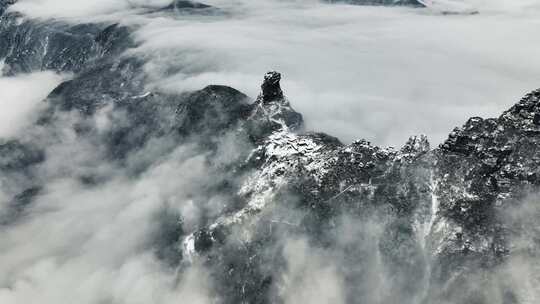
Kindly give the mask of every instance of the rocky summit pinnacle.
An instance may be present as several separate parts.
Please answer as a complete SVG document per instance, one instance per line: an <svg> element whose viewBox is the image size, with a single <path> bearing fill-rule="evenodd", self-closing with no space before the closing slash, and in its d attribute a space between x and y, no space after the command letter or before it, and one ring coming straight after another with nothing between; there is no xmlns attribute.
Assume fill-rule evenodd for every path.
<svg viewBox="0 0 540 304"><path fill-rule="evenodd" d="M261 87L262 91L261 97L264 103L270 102L279 99L283 99L283 94L282 90L280 86L281 74L275 71L271 71L266 73L264 77L264 81Z"/></svg>
<svg viewBox="0 0 540 304"><path fill-rule="evenodd" d="M258 138L268 135L273 131L286 129L295 130L301 129L303 125L303 119L302 115L294 110L285 96L280 86L281 74L275 71L270 71L265 74L263 82L261 86L262 90L254 104L253 110L250 116L251 127L250 128L253 135Z"/></svg>

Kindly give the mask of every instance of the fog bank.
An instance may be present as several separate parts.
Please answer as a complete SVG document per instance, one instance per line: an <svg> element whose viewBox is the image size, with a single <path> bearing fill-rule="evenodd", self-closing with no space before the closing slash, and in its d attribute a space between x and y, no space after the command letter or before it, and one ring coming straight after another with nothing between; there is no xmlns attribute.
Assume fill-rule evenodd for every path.
<svg viewBox="0 0 540 304"><path fill-rule="evenodd" d="M136 7L163 5L164 1L98 1L82 5L60 0L22 0L13 8L35 16L109 19L141 26L135 35L141 45L137 51L148 59L147 72L154 77L153 86L172 91L199 89L209 84L223 84L232 86L253 96L257 94L260 73L272 69L280 70L284 76L283 86L291 102L305 115L309 129L330 133L347 142L363 137L378 144L400 146L411 134L426 133L433 143L440 143L454 126L460 125L470 116L496 116L526 92L537 87L540 82L539 40L533 38L540 22L536 17L539 5L533 1L472 0L464 2L480 11L478 15L441 15L437 10L322 4L313 0L297 1L243 1L212 0L204 2L220 8L227 14L220 16L173 16L166 14L133 14Z"/></svg>
<svg viewBox="0 0 540 304"><path fill-rule="evenodd" d="M0 138L10 137L15 135L24 127L32 124L32 115L42 108L42 101L62 80L62 76L49 72L40 72L16 77L0 77L0 105L3 109L0 112Z"/></svg>

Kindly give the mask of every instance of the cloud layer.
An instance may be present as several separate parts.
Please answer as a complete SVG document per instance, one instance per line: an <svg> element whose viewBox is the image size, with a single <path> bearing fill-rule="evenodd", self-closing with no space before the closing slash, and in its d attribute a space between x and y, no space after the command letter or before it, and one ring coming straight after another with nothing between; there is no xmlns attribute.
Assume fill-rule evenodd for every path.
<svg viewBox="0 0 540 304"><path fill-rule="evenodd" d="M411 134L426 133L433 142L440 143L452 128L471 116L494 116L510 106L519 97L540 84L540 62L536 55L540 50L540 42L532 38L539 23L535 15L539 5L532 1L472 0L464 2L480 11L479 15L444 16L433 10L321 4L317 1L239 1L212 0L206 2L228 11L227 16L183 16L130 14L132 8L147 5L163 5L165 1L100 1L83 4L60 0L21 0L14 8L34 16L51 17L95 17L100 14L109 13L107 18L142 25L135 35L142 44L138 51L150 59L147 70L154 77L154 86L174 91L198 89L212 83L230 85L252 95L257 93L260 73L275 68L284 74L284 89L296 108L305 115L309 129L330 133L347 142L360 138L366 138L378 144L400 146Z"/></svg>
<svg viewBox="0 0 540 304"><path fill-rule="evenodd" d="M352 6L265 2L264 6L244 5L239 18L214 20L207 22L189 22L184 20L153 19L136 34L143 44L139 50L153 58L147 70L155 75L155 85L170 90L196 89L209 83L227 84L254 95L261 70L278 69L284 74L284 90L298 110L305 115L310 129L327 132L347 142L359 138L366 138L383 145L400 145L411 135L426 132L434 143L440 143L453 127L462 124L468 116L496 116L527 91L538 86L540 62L536 55L540 50L540 42L530 38L537 24L536 18L520 12L495 11L473 16L443 16L427 10Z"/></svg>
<svg viewBox="0 0 540 304"><path fill-rule="evenodd" d="M5 138L14 136L24 128L32 123L32 115L42 108L44 98L62 81L63 77L52 72L40 72L16 77L0 77L0 105L3 109L0 112L0 138Z"/></svg>

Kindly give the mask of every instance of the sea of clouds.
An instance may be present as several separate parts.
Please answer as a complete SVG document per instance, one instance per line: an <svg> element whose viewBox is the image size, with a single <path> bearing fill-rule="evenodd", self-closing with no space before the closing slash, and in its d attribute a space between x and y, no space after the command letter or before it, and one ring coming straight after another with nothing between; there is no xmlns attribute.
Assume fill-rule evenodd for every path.
<svg viewBox="0 0 540 304"><path fill-rule="evenodd" d="M37 18L56 18L71 22L110 20L138 26L134 36L140 45L132 52L149 59L145 68L151 80L147 87L174 92L199 89L209 84L226 84L256 97L263 72L274 69L284 73L283 88L294 107L305 116L309 129L329 133L346 142L365 137L377 144L400 146L411 134L426 133L434 144L442 142L452 128L463 123L470 116L496 116L514 103L526 92L540 86L540 39L534 39L539 25L537 1L472 0L468 3L481 13L474 15L443 15L437 10L423 9L330 5L314 1L212 0L204 2L223 9L226 15L198 16L142 15L140 7L165 5L169 1L117 0L75 1L70 0L21 0L11 8ZM121 303L213 303L216 299L205 267L195 264L181 276L156 258L154 241L163 223L163 214L180 215L195 227L202 206L193 206L193 197L205 191L202 186L213 173L195 147L180 146L166 156L155 154L156 163L134 178L131 170L107 161L102 148L91 138L80 138L72 129L74 116L58 117L54 139L41 129L26 130L48 93L66 77L47 71L0 79L0 138L16 136L46 142L48 157L36 176L46 185L24 219L12 225L0 227L0 304ZM285 239L284 254L289 269L278 279L280 288L276 291L285 303L344 303L346 299L340 269L354 267L341 261L339 253L313 248L303 239ZM343 220L343 244L356 243L361 237L371 262L364 270L368 279L359 289L368 303L380 303L388 294L388 281L376 249L382 228L373 223L352 223ZM530 272L531 260L511 260L507 270L525 289L532 301L538 298ZM11 176L0 176L0 215L9 208ZM108 178L100 187L88 187L77 178L81 172L91 172ZM107 129L113 118L106 108L95 116L97 129ZM528 224L536 229L537 207L508 216L513 220L536 215ZM153 158L150 149L136 157Z"/></svg>
<svg viewBox="0 0 540 304"><path fill-rule="evenodd" d="M209 84L223 84L232 86L253 96L257 94L262 73L273 68L284 74L284 90L295 107L305 115L309 129L330 133L347 142L363 137L377 144L399 146L411 135L425 132L434 144L442 142L453 127L460 125L470 116L494 117L513 104L526 92L536 88L540 82L540 60L537 55L540 50L540 41L533 38L540 22L536 17L540 5L535 1L475 0L463 1L480 12L475 15L442 15L439 10L338 5L330 5L311 0L302 1L242 0L211 0L206 3L222 8L228 13L228 17L147 16L135 13L142 6L160 6L168 2L160 0L105 1L21 0L14 8L33 16L75 19L91 19L108 18L140 26L135 36L141 44L137 51L151 60L146 69L154 78L154 85L162 89L177 91L198 89Z"/></svg>

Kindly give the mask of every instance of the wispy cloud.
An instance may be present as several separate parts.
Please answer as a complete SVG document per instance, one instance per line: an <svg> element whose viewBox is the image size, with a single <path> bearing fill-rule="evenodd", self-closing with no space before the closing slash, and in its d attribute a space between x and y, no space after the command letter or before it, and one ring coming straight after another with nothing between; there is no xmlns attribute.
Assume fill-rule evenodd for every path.
<svg viewBox="0 0 540 304"><path fill-rule="evenodd" d="M44 105L43 100L50 92L55 87L63 80L63 77L52 72L40 72L16 77L0 77L0 105L3 109L0 112L0 138L6 138L14 136L19 132L21 132L24 127L32 124L34 119L33 114L37 113Z"/></svg>

